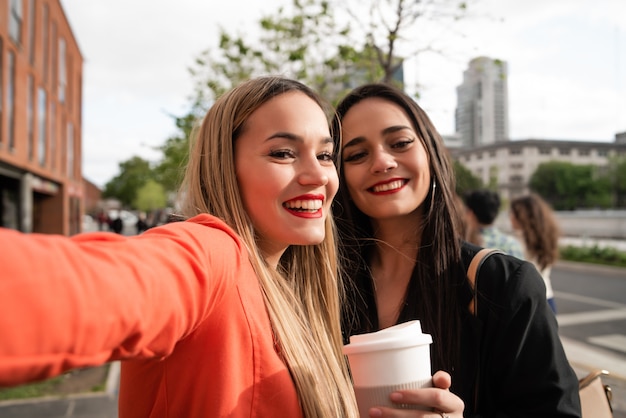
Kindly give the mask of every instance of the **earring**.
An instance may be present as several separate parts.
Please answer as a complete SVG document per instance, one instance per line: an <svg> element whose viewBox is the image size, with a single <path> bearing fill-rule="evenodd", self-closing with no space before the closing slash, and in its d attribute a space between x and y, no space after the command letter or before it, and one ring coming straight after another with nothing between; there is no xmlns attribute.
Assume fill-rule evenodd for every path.
<svg viewBox="0 0 626 418"><path fill-rule="evenodd" d="M431 197L431 206L430 204L431 209L433 208L435 195L436 187L436 183L434 177L432 182Z"/></svg>

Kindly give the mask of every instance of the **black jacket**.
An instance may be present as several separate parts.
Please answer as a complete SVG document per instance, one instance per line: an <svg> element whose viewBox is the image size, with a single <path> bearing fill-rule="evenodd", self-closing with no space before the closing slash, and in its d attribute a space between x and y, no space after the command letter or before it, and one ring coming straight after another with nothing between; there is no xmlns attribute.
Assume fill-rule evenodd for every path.
<svg viewBox="0 0 626 418"><path fill-rule="evenodd" d="M452 391L458 394L466 404L465 417L503 418L508 417L581 417L578 390L578 380L565 355L558 333L557 321L546 300L544 283L539 273L532 264L504 254L494 254L486 259L477 276L477 318L468 313L463 320L461 343L463 367L452 375ZM462 250L463 263L468 266L478 247L464 243Z"/></svg>

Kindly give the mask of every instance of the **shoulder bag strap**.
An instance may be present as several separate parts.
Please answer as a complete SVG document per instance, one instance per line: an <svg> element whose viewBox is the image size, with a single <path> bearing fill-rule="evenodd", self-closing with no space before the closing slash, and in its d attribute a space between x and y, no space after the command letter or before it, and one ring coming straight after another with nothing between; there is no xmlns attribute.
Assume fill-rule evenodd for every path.
<svg viewBox="0 0 626 418"><path fill-rule="evenodd" d="M467 277L469 281L472 291L473 296L469 306L469 311L475 316L477 316L477 276L480 269L486 258L495 253L501 253L501 250L487 248L483 248L475 254L471 261L467 271Z"/></svg>
<svg viewBox="0 0 626 418"><path fill-rule="evenodd" d="M480 269L485 260L491 255L497 253L501 253L502 251L496 249L484 248L476 253L469 264L467 272L467 277L471 287L473 296L469 306L469 311L474 317L478 317L477 306L477 280ZM478 410L479 382L480 378L480 344L476 349L476 380L474 388L474 412L476 413Z"/></svg>

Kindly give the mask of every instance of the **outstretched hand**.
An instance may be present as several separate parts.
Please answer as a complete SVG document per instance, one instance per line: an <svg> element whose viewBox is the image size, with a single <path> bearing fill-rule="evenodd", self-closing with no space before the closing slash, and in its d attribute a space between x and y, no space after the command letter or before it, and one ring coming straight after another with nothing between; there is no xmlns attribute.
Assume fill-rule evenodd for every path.
<svg viewBox="0 0 626 418"><path fill-rule="evenodd" d="M447 372L439 371L432 376L433 387L420 389L403 390L394 392L389 395L392 402L402 404L418 405L425 408L421 410L405 409L399 409L384 407L374 407L369 410L369 416L373 418L452 418L463 418L464 403L459 397L449 391L451 384L451 377Z"/></svg>

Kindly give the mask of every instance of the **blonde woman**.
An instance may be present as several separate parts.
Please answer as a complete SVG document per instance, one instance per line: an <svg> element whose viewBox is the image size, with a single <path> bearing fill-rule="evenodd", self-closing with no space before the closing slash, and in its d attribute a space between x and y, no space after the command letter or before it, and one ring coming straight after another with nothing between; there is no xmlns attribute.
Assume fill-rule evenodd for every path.
<svg viewBox="0 0 626 418"><path fill-rule="evenodd" d="M209 111L198 130L191 151L183 189L185 221L155 227L133 238L107 233L82 234L71 238L0 230L0 386L14 385L54 376L69 369L122 360L119 417L355 417L357 412L346 368L342 357L336 255L330 205L339 185L334 160L338 145L333 141L323 104L310 89L298 82L278 77L263 77L243 83L219 99Z"/></svg>
<svg viewBox="0 0 626 418"><path fill-rule="evenodd" d="M525 259L533 263L541 274L545 284L547 301L555 314L557 310L550 278L552 266L559 257L559 246L560 228L551 208L538 194L532 193L527 195L515 198L511 201L509 214L511 225L521 238L524 246Z"/></svg>

